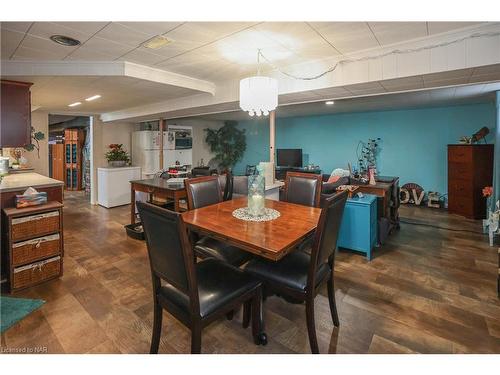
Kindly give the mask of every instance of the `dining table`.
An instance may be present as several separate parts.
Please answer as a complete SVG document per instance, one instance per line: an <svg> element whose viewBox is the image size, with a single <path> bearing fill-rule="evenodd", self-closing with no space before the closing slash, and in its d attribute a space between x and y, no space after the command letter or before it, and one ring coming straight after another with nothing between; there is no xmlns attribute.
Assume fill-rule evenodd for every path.
<svg viewBox="0 0 500 375"><path fill-rule="evenodd" d="M265 201L265 207L270 208L279 212L279 217L268 221L248 221L233 216L233 211L247 206L247 198L243 197L187 211L182 213L182 217L189 230L217 239L251 253L272 261L278 261L297 247L300 243L313 234L317 226L321 212L320 208L310 207L286 202L267 199Z"/></svg>

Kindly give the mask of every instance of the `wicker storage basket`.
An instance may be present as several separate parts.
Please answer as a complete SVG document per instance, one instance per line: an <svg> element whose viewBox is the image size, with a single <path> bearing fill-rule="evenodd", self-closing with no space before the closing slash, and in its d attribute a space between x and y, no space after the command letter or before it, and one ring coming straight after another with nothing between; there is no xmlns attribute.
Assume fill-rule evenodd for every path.
<svg viewBox="0 0 500 375"><path fill-rule="evenodd" d="M32 237L45 235L46 234L59 231L59 211L53 211L45 213L28 216L12 219L12 235L11 237L12 241L20 240Z"/></svg>
<svg viewBox="0 0 500 375"><path fill-rule="evenodd" d="M12 284L12 289L18 289L28 287L46 280L60 276L61 266L61 260L60 255L52 258L25 266L16 268L14 270Z"/></svg>
<svg viewBox="0 0 500 375"><path fill-rule="evenodd" d="M12 246L12 262L14 266L16 266L29 263L33 261L61 254L60 253L60 238L59 234L49 235L50 236L41 237L26 241L15 243Z"/></svg>

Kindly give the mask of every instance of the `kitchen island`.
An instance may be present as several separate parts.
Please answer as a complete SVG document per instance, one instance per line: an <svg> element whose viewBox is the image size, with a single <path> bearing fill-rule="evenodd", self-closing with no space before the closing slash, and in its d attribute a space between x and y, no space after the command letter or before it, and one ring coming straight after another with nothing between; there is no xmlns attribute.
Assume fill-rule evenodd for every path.
<svg viewBox="0 0 500 375"><path fill-rule="evenodd" d="M1 278L0 282L2 291L14 292L58 277L62 275L63 256L64 252L63 237L63 226L62 207L64 182L35 173L17 173L4 176L0 184L0 201L2 216ZM40 192L47 192L48 203L36 206L19 209L15 209L15 196L23 194L29 186ZM20 233L17 227L22 226L24 228Z"/></svg>
<svg viewBox="0 0 500 375"><path fill-rule="evenodd" d="M48 201L56 201L62 203L63 201L63 192L64 182L50 178L37 173L33 173L17 173L4 176L0 184L0 205L1 209L11 207L15 207L15 195L24 193L27 188L32 187L40 192L47 192Z"/></svg>

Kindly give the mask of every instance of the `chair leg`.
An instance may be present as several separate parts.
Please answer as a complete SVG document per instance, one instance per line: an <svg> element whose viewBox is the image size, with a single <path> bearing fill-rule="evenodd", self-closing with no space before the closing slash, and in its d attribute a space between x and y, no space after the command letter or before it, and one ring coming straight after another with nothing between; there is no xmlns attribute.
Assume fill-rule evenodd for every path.
<svg viewBox="0 0 500 375"><path fill-rule="evenodd" d="M334 282L333 271L332 274L331 279L327 284L328 294L330 310L332 319L334 326L339 327L339 319L336 305L335 294Z"/></svg>
<svg viewBox="0 0 500 375"><path fill-rule="evenodd" d="M152 337L150 349L150 354L157 354L158 352L159 345L161 333L162 323L162 319L163 313L162 308L159 303L155 301L154 306L154 318L152 332Z"/></svg>
<svg viewBox="0 0 500 375"><path fill-rule="evenodd" d="M243 312L242 325L244 329L248 328L250 323L251 312L251 308L252 304L251 301L246 301L243 306Z"/></svg>
<svg viewBox="0 0 500 375"><path fill-rule="evenodd" d="M201 352L201 330L202 330L201 326L199 322L195 322L191 328L191 353L194 354L200 354Z"/></svg>
<svg viewBox="0 0 500 375"><path fill-rule="evenodd" d="M311 350L312 354L319 354L319 349L317 341L315 325L314 308L314 297L306 299L306 316L308 333Z"/></svg>
<svg viewBox="0 0 500 375"><path fill-rule="evenodd" d="M267 336L264 332L264 326L262 312L262 292L259 288L254 296L251 301L252 321L252 333L254 340L255 345L267 345Z"/></svg>

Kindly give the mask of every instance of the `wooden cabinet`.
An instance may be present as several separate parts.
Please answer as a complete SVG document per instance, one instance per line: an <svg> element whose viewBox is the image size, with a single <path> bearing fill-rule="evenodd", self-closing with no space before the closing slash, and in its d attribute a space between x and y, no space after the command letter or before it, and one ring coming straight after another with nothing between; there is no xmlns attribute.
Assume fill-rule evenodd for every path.
<svg viewBox="0 0 500 375"><path fill-rule="evenodd" d="M471 219L484 219L486 215L486 201L482 194L482 189L487 186L491 186L493 177L493 157L494 145L475 144L473 145L448 145L448 212L461 215Z"/></svg>
<svg viewBox="0 0 500 375"><path fill-rule="evenodd" d="M31 83L1 80L1 105L0 136L0 148L5 147L21 147L31 142L31 98L30 89Z"/></svg>
<svg viewBox="0 0 500 375"><path fill-rule="evenodd" d="M349 249L365 253L368 260L372 260L372 250L378 241L377 224L377 196L369 194L364 194L363 198L348 198L345 206L339 233L338 242L338 247Z"/></svg>
<svg viewBox="0 0 500 375"><path fill-rule="evenodd" d="M61 203L52 201L40 206L17 209L13 208L6 208L2 211L4 215L3 226L4 240L6 244L6 250L7 259L3 259L8 268L7 273L10 291L15 292L58 277L62 275L63 252L63 212Z"/></svg>
<svg viewBox="0 0 500 375"><path fill-rule="evenodd" d="M65 166L64 176L65 186L66 190L81 190L82 188L83 176L82 178L83 166L82 162L83 156L83 149L85 138L85 131L81 129L74 129L70 128L65 130L64 150Z"/></svg>

